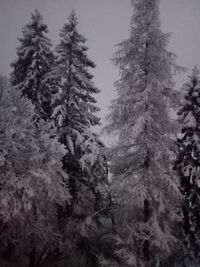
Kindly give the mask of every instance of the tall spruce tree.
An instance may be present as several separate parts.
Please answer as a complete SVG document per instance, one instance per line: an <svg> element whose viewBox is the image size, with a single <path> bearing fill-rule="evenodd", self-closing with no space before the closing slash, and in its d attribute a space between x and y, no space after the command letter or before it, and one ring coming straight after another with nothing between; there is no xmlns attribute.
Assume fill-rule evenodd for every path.
<svg viewBox="0 0 200 267"><path fill-rule="evenodd" d="M183 208L184 224L183 222L184 242L186 254L190 259L200 261L200 71L195 67L193 70L192 75L189 82L185 84L186 94L184 103L179 112L179 118L182 125L181 133L177 141L178 145L178 154L175 163L175 168L180 178L181 184L181 191L184 197Z"/></svg>
<svg viewBox="0 0 200 267"><path fill-rule="evenodd" d="M71 204L65 211L61 211L62 217L66 217L67 227L66 231L71 233L71 237L74 241L76 247L77 246L76 239L78 235L80 238L81 226L85 218L104 206L107 187L107 170L106 161L103 152L104 146L95 134L92 132L91 127L99 124L99 119L96 114L99 109L96 104L95 94L99 93L92 80L93 76L89 71L89 68L94 68L95 64L88 58L87 53L88 48L85 45L86 39L77 31L78 20L74 11L72 11L67 22L60 31L60 42L56 47L56 58L54 66L47 76L46 80L52 81L57 92L54 97L52 106L53 110L51 117L57 130L61 142L66 146L68 150L63 160L63 166L69 175L69 185L72 198Z"/></svg>
<svg viewBox="0 0 200 267"><path fill-rule="evenodd" d="M49 70L53 63L54 59L53 54L51 50L51 44L50 40L45 36L48 31L47 26L43 21L42 17L38 10L35 10L31 17L31 22L26 25L23 29L23 36L19 39L20 45L17 49L17 60L11 64L13 71L11 74L11 84L17 89L21 90L22 95L28 97L35 106L37 115L41 118L48 119L51 114L51 108L50 110L52 92L51 91L52 86L48 81L44 81L45 75Z"/></svg>
<svg viewBox="0 0 200 267"><path fill-rule="evenodd" d="M175 132L174 124L169 115L169 110L173 107L176 96L172 79L174 72L178 67L175 63L175 55L167 51L167 44L169 40L169 34L165 34L160 30L159 11L159 0L131 0L134 10L130 26L130 34L128 38L119 44L119 48L114 57L114 62L119 68L121 77L116 83L117 98L112 101L108 118L109 124L105 129L116 136L116 144L112 148L111 167L112 177L112 192L114 201L120 206L124 215L122 222L117 217L115 228L118 237L115 241L115 262L110 262L100 257L101 262L106 266L118 263L121 266L158 266L170 256L175 249L176 240L174 231L178 217L177 212L180 194L178 180L171 166L171 160L173 153L173 142L171 138Z"/></svg>

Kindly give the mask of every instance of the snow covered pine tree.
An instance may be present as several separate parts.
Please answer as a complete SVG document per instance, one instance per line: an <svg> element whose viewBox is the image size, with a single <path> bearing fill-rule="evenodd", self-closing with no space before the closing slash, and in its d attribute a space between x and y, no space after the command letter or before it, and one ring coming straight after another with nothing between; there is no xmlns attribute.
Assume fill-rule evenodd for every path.
<svg viewBox="0 0 200 267"><path fill-rule="evenodd" d="M114 201L120 205L123 213L123 222L119 225L119 218L116 218L118 222L115 226L115 230L118 234L115 245L115 262L111 263L104 257L99 260L105 266L116 266L116 261L121 266L161 266L175 250L176 241L174 230L178 219L177 212L180 195L178 180L172 169L171 162L173 143L171 139L175 132L175 127L169 115L169 110L174 104L176 93L173 87L172 75L178 67L175 63L175 55L166 50L169 39L169 34L163 34L160 29L159 14L159 0L131 0L134 10L130 26L130 36L120 44L114 58L114 63L119 67L121 78L116 82L117 96L110 106L109 123L105 130L116 136L116 144L112 149L111 165L112 179L112 193Z"/></svg>
<svg viewBox="0 0 200 267"><path fill-rule="evenodd" d="M44 77L49 70L53 63L54 59L53 53L51 51L51 41L44 35L48 32L47 25L43 23L43 19L38 10L34 10L36 11L32 14L31 22L24 27L22 32L24 37L20 38L19 37L20 45L17 49L17 60L11 64L13 71L11 75L11 85L20 90L21 90L22 95L30 99L35 106L36 114L41 118L45 119L45 120L49 118L51 114L51 108L50 110L52 92L51 91L52 86L48 81L44 81Z"/></svg>
<svg viewBox="0 0 200 267"><path fill-rule="evenodd" d="M89 59L86 53L88 49L85 45L86 39L78 32L77 27L78 21L75 13L73 10L66 23L60 31L60 42L57 46L55 52L56 58L54 66L45 79L52 81L57 91L53 100L53 108L52 119L57 130L61 143L65 144L68 150L63 160L64 168L69 175L69 184L72 197L71 206L66 208L68 210L63 212L69 226L69 216L73 220L67 234L71 233L73 241L75 236L80 235L80 226L84 221L85 218L104 206L105 197L107 190L107 170L106 161L103 152L103 145L96 135L91 132L91 127L99 124L99 118L95 115L99 109L96 105L96 99L92 96L99 92L92 81L93 75L88 72L88 68L94 68L95 64Z"/></svg>
<svg viewBox="0 0 200 267"><path fill-rule="evenodd" d="M0 225L1 229L0 234L0 256L9 248L10 252L7 256L19 255L18 260L29 255L29 266L35 266L36 261L39 265L44 256L47 260L49 255L56 248L60 246L62 237L60 235L57 223L56 210L56 204L63 205L70 200L70 195L67 186L68 176L62 169L62 158L66 152L64 146L60 144L56 138L52 139L44 128L39 125L35 128L32 121L34 106L26 98L22 97L20 92L12 88L8 90L3 83L0 76L0 177Z"/></svg>
<svg viewBox="0 0 200 267"><path fill-rule="evenodd" d="M186 256L191 260L197 260L199 263L200 257L200 71L195 67L189 82L185 84L186 94L184 103L179 112L179 117L182 128L181 134L177 141L178 143L178 155L175 164L175 168L180 178L181 184L181 191L184 197L183 210L184 222L183 226L184 230L184 241Z"/></svg>

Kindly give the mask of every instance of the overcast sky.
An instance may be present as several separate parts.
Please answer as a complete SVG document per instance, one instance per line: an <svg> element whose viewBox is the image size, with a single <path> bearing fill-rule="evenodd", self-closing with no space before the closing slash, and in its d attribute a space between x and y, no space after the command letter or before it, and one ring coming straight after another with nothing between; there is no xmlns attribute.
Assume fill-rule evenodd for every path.
<svg viewBox="0 0 200 267"><path fill-rule="evenodd" d="M79 31L88 39L87 44L89 57L95 62L97 66L94 72L94 81L101 91L101 93L98 97L98 105L102 110L99 115L103 118L107 113L107 107L110 101L114 96L114 88L113 84L118 78L118 70L112 64L110 60L116 48L115 45L128 36L129 23L133 12L129 0L0 0L0 73L8 76L11 70L9 65L16 57L15 49L18 45L17 38L21 36L21 29L26 23L30 21L30 14L34 9L38 8L49 28L49 36L52 40L55 46L58 42L58 35L59 31L65 22L73 7L77 14L79 21ZM200 0L161 0L160 9L161 7L161 25L163 31L172 33L171 41L168 48L178 56L177 62L181 65L188 67L188 72L177 79L177 87L181 86L194 65L200 66Z"/></svg>

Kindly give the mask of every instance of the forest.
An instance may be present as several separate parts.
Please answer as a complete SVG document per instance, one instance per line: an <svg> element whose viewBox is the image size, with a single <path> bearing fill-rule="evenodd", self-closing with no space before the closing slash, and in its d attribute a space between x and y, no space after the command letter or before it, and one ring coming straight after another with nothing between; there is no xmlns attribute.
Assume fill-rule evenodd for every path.
<svg viewBox="0 0 200 267"><path fill-rule="evenodd" d="M120 42L112 59L113 64L119 69L119 79L115 81L116 98L110 103L107 123L99 135L93 129L101 123L98 115L99 109L96 97L101 89L95 86L92 71L96 65L89 57L86 37L78 31L79 20L74 9L69 15L68 19L59 32L59 42L54 48L48 36L48 27L38 9L34 10L28 23L23 27L16 51L16 58L10 63L12 70L9 77L0 76L0 267L200 267L200 70L195 66L182 89L176 88L174 80L176 74L185 71L185 67L179 66L176 62L176 55L168 49L171 34L161 32L159 0L130 0L133 10L128 37ZM104 135L113 139L112 146L104 144Z"/></svg>

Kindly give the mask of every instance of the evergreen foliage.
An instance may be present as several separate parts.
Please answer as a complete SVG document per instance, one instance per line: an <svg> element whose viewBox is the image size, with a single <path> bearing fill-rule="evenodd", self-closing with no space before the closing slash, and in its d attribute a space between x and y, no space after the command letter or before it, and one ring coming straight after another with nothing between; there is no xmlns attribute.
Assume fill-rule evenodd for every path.
<svg viewBox="0 0 200 267"><path fill-rule="evenodd" d="M33 123L33 112L34 108L28 99L22 97L19 91L12 88L10 89L6 86L4 80L0 79L1 84L0 89L0 176L0 221L1 229L0 234L1 242L0 249L1 255L7 254L8 257L15 255L25 256L30 255L30 266L34 266L35 263L40 261L44 255L46 255L61 245L62 236L59 235L55 205L57 204L64 206L65 203L70 201L70 194L67 186L68 182L68 176L62 169L62 157L66 152L64 146L60 144L56 138L52 138L52 134L47 129L45 122L41 122L36 129Z"/></svg>
<svg viewBox="0 0 200 267"><path fill-rule="evenodd" d="M60 31L60 41L55 50L56 61L53 67L47 75L45 79L53 84L53 91L56 92L53 98L52 105L52 114L51 118L55 129L56 129L60 142L66 146L67 152L63 159L63 169L69 174L69 185L71 196L72 196L70 205L66 205L65 209L61 208L59 212L59 218L61 227L61 231L65 237L71 240L72 247L70 251L71 257L68 261L74 258L72 255L80 255L80 259L85 254L89 261L92 249L89 236L83 236L83 229L88 217L93 215L96 211L108 205L108 197L107 164L104 152L105 147L97 135L92 132L92 126L99 125L100 120L96 114L99 110L96 104L95 94L99 93L92 80L93 76L88 70L95 67L94 62L89 59L87 55L88 48L85 45L86 39L77 30L78 20L74 11L72 11L67 22Z"/></svg>
<svg viewBox="0 0 200 267"><path fill-rule="evenodd" d="M94 84L91 72L96 66L88 57L85 37L79 33L77 16L73 10L59 33L60 39L54 54L51 50L51 42L47 37L48 29L38 9L32 14L31 21L23 29L17 50L17 60L11 64L13 69L9 84L6 78L0 76L0 263L16 261L16 266L43 267L52 264L56 266L83 267L156 267L175 266L177 253L182 253L181 264L194 266L199 263L200 191L199 173L200 169L200 146L199 142L200 122L200 71L195 67L189 82L185 85L186 91L185 99L179 112L179 120L182 125L182 133L177 135L178 152L173 169L172 163L175 157L177 130L177 124L171 117L180 101L180 93L174 90L173 74L182 69L176 63L176 56L167 50L170 35L161 32L159 17L159 0L131 0L134 11L130 25L129 37L120 43L113 59L114 64L119 68L120 79L115 83L117 97L112 101L105 131L114 137L114 144L109 151L110 169L112 174L111 195L109 189L107 160L105 154L105 146L93 131L93 126L100 125L96 96L100 91ZM183 253L180 237L183 232L184 253Z"/></svg>
<svg viewBox="0 0 200 267"><path fill-rule="evenodd" d="M182 126L181 133L179 136L177 141L178 145L178 154L175 163L175 168L180 178L181 186L181 190L184 199L183 204L183 211L184 221L183 223L184 241L186 256L190 259L200 261L200 255L199 253L200 249L200 175L199 177L200 169L200 142L199 144L200 136L200 71L195 67L190 78L189 82L185 84L184 88L186 92L185 100L179 112L179 119Z"/></svg>
<svg viewBox="0 0 200 267"><path fill-rule="evenodd" d="M175 105L176 93L173 88L172 76L178 68L175 62L175 55L167 51L167 46L169 39L169 34L164 34L160 29L158 0L131 0L134 8L134 14L131 21L129 38L121 42L113 60L120 71L120 78L116 83L117 98L112 101L108 118L109 122L106 131L116 136L116 144L112 148L111 164L112 180L112 192L114 201L120 205L123 213L123 220L116 223L116 231L118 236L115 242L115 260L121 266L136 266L158 266L174 253L176 249L177 241L174 230L178 220L179 200L180 196L178 179L172 169L171 160L173 155L174 145L172 138L176 132L176 128L169 115L169 109Z"/></svg>
<svg viewBox="0 0 200 267"><path fill-rule="evenodd" d="M46 36L48 29L46 24L44 24L43 19L41 15L36 9L31 18L31 22L24 27L22 32L23 36L19 39L20 45L17 49L17 57L16 61L11 64L13 71L11 75L11 84L17 89L21 91L22 95L26 97L31 100L35 107L37 115L41 118L47 120L51 114L51 109L50 109L52 94L51 88L52 88L51 84L44 80L45 76L50 69L54 61L54 57L51 48L51 42Z"/></svg>
<svg viewBox="0 0 200 267"><path fill-rule="evenodd" d="M66 145L68 152L63 160L64 167L70 175L70 185L71 193L73 198L72 203L74 210L80 216L88 214L87 209L94 209L94 205L88 205L90 201L99 195L101 186L98 184L102 182L102 190L106 184L107 175L104 156L102 152L104 146L95 134L92 133L91 126L99 125L99 118L95 115L99 109L96 105L96 100L93 95L97 94L99 91L95 86L92 80L93 75L89 73L88 69L96 66L88 57L86 53L88 49L85 45L86 39L78 33L77 27L78 21L75 13L73 10L67 21L60 32L60 42L56 48L56 61L52 71L48 74L46 79L53 80L56 92L53 102L53 111L51 117L58 132L61 142ZM93 172L95 163L102 167L104 178L96 176Z"/></svg>

